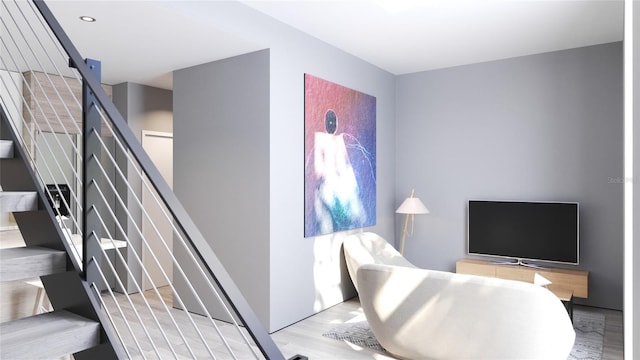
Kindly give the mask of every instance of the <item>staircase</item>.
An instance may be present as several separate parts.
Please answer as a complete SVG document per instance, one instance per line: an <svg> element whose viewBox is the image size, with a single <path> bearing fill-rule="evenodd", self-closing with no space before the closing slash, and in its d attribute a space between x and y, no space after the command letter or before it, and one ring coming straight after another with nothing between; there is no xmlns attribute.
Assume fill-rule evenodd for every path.
<svg viewBox="0 0 640 360"><path fill-rule="evenodd" d="M0 324L0 359L50 359L72 354L75 359L173 358L256 359L285 360L283 356L212 249L209 240L204 238L148 156L100 83L100 62L82 57L43 0L2 0L0 4L0 184L0 212L12 212L26 246L0 250L0 281L4 282L39 277L54 311ZM62 199L64 207L52 207L50 199ZM152 200L143 206L141 199L143 192ZM163 279L162 284L157 283L151 273ZM173 270L172 278L166 274L168 267ZM169 229L168 235L158 229ZM168 258L168 264L157 259ZM305 359L296 355L291 359Z"/></svg>
<svg viewBox="0 0 640 360"><path fill-rule="evenodd" d="M90 358L118 358L111 346L78 273L71 263L54 222L53 211L43 197L42 191L37 191L34 181L23 181L31 177L30 169L26 166L19 148L14 147L13 139L8 139L12 133L7 126L6 117L2 114L0 133L0 178L3 191L0 192L0 212L13 212L27 246L0 249L0 281L5 282L40 277L46 290L56 287L55 291L46 291L55 311L18 319L0 324L0 359L33 359L56 358L76 353L75 359Z"/></svg>

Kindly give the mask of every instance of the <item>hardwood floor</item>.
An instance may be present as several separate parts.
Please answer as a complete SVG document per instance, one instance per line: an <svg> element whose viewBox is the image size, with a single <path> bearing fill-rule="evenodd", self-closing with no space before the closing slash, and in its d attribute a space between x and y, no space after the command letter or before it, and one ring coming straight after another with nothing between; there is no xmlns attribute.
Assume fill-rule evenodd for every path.
<svg viewBox="0 0 640 360"><path fill-rule="evenodd" d="M297 354L306 356L311 359L396 359L386 354L367 348L363 348L353 344L324 337L322 334L341 324L346 323L364 321L365 318L357 298L354 298L310 317L272 334L272 337L287 359Z"/></svg>
<svg viewBox="0 0 640 360"><path fill-rule="evenodd" d="M287 359L299 354L314 360L335 359L395 359L389 355L366 348L361 348L349 343L326 338L322 334L343 323L363 321L364 317L357 298L353 298L271 334L272 337ZM0 308L4 314L2 321L24 316L30 315L35 298L35 290L22 282L0 284ZM618 311L580 306L584 310L605 314L605 326L603 360L623 360L623 327L622 312ZM24 245L17 231L0 232L0 248ZM240 337L235 329L226 326L226 323L217 323L225 332L229 332L233 349L239 348ZM125 312L124 317L131 319L135 316L130 311L130 306L122 295L117 300ZM169 287L160 289L161 296L168 305L172 306L172 297ZM203 324L207 332L214 332L211 322L201 317L195 321ZM209 358L207 349L197 347L194 351L198 358ZM162 306L156 295L148 296L151 308ZM187 322L187 317L179 315L183 311L173 310L177 322ZM178 334L168 334L170 341L174 343L180 343ZM254 358L249 352L238 352L238 358ZM164 336L157 332L151 332L154 339ZM222 349L216 348L212 350L217 354L223 354ZM140 297L133 296L133 302L141 302ZM159 354L167 354L168 349L162 349ZM150 358L156 358L155 353L149 351ZM151 321L147 315L142 321ZM196 335L188 332L187 337ZM143 344L143 348L147 349L148 344ZM222 355L217 358L227 358ZM168 321L162 318L161 322ZM142 331L139 327L136 331Z"/></svg>
<svg viewBox="0 0 640 360"><path fill-rule="evenodd" d="M117 301L123 311L122 315L114 314L113 318L124 335L124 341L133 358L141 358L139 348L149 359L157 356L150 343L152 340L160 355L170 357L174 351L180 359L194 357L200 359L210 358L210 349L219 360L231 358L224 348L221 342L215 335L216 331L221 331L233 349L237 359L250 359L254 358L235 328L224 322L216 321L215 324L220 330L215 330L213 324L204 317L195 315L194 320L207 339L209 349L196 339L197 335L189 324L184 312L176 309L171 310L174 319L183 330L186 340L173 329L166 316L157 315L164 330L164 335L158 330L148 311L141 311L142 297L138 295L131 296L132 304L122 295L117 295ZM349 343L334 340L321 335L342 323L364 321L364 316L357 299L352 299L276 332L271 337L287 359L299 354L315 360L328 359L393 359L395 358L368 348L362 348ZM122 317L129 320L132 325L133 331L140 340L137 345L126 335L127 330L122 327ZM157 296L148 290L145 295L151 308L159 310L162 306ZM161 297L169 307L172 303L171 290L167 287L160 289ZM136 315L132 310L133 306L141 313L142 321L146 326L150 336L148 337L136 320ZM108 295L104 293L103 298L110 308L113 308L113 302ZM188 341L191 351L182 345ZM259 350L254 346L254 351L259 354Z"/></svg>
<svg viewBox="0 0 640 360"><path fill-rule="evenodd" d="M354 298L333 307L272 334L272 336L287 358L296 354L306 355L311 359L394 359L393 357L367 349L363 349L351 344L323 337L322 334L339 324L354 321L363 321L364 317L357 298ZM586 311L605 314L605 328L602 360L623 360L623 324L621 311L582 306L577 305L574 307Z"/></svg>
<svg viewBox="0 0 640 360"><path fill-rule="evenodd" d="M364 321L365 318L357 298L353 298L308 318L302 320L272 334L273 339L287 359L299 354L315 360L334 359L396 359L388 354L370 349L357 346L344 341L338 341L321 335L341 324ZM575 308L583 311L603 314L605 318L605 328L602 360L623 360L623 324L621 311L575 305ZM170 293L164 287L162 293L164 298L170 301Z"/></svg>
<svg viewBox="0 0 640 360"><path fill-rule="evenodd" d="M204 359L214 357L227 360L232 357L216 334L219 330L223 334L238 359L253 359L253 355L236 329L228 323L218 321L212 322L203 316L193 315L193 320L206 340L207 345L200 341L199 336L190 324L185 312L177 309L170 309L173 319L181 329L181 334L177 331L164 311L162 301L151 291L146 291L145 296L151 310L149 311L140 295L131 295L130 300L121 294L116 296L116 300L123 313L112 312L112 317L123 338L126 347L132 358L142 358L141 352L148 358L165 357L172 358L174 353L180 358L192 358ZM356 298L313 316L272 334L272 338L287 359L299 354L306 356L310 359L394 359L394 358L367 348L362 348L343 342L323 337L323 333L342 323L356 321L363 321L364 317ZM172 306L172 295L169 287L160 288L161 299L170 307ZM135 343L124 325L123 318L127 319L131 325L131 330L139 340ZM114 309L114 300L105 292L102 297L108 308ZM159 326L151 315L151 311L156 312ZM255 352L259 354L257 347L252 346ZM250 338L243 329L246 338ZM137 315L132 309L136 307ZM146 330L141 327L145 324Z"/></svg>
<svg viewBox="0 0 640 360"><path fill-rule="evenodd" d="M614 310L593 308L587 308L594 311L603 313L605 316L605 328L604 337L603 360L620 360L624 358L623 312Z"/></svg>

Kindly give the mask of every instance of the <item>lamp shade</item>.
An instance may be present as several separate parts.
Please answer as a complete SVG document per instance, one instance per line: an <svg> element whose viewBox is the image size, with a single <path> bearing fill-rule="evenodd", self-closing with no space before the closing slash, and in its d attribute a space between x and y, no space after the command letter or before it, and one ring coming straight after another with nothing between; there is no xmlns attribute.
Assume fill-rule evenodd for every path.
<svg viewBox="0 0 640 360"><path fill-rule="evenodd" d="M405 214L428 214L429 211L419 198L415 197L406 198L396 211L396 213Z"/></svg>

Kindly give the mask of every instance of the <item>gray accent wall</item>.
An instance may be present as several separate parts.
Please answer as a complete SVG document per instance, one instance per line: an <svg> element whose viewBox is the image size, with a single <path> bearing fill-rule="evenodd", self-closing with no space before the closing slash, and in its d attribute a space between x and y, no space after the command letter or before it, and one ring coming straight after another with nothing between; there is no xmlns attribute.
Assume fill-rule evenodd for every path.
<svg viewBox="0 0 640 360"><path fill-rule="evenodd" d="M113 94L114 102L136 136L141 141L143 130L166 132L173 133L173 108L172 91L129 82L116 85L113 88Z"/></svg>
<svg viewBox="0 0 640 360"><path fill-rule="evenodd" d="M262 322L268 325L269 303L269 166L269 51L265 50L180 70L174 72L174 113L176 119L174 137L174 191L205 238ZM185 298L185 306L190 309L199 309L195 298ZM212 313L220 317L214 303L204 299ZM174 282L178 291L187 287L177 276ZM196 289L206 289L205 283L195 283Z"/></svg>
<svg viewBox="0 0 640 360"><path fill-rule="evenodd" d="M271 54L271 88L270 157L271 161L270 186L271 200L270 207L271 221L270 236L271 330L276 330L330 307L356 295L347 272L341 248L344 237L351 232L372 231L392 241L395 224L394 166L395 152L394 146L395 136L394 118L395 112L395 76L309 36L294 31L278 23L271 27L272 39L269 43ZM376 97L376 135L377 161L376 188L377 194L376 225L362 229L309 238L303 238L304 230L304 111L303 76L304 72Z"/></svg>
<svg viewBox="0 0 640 360"><path fill-rule="evenodd" d="M113 101L123 117L140 142L142 138L142 131L147 130L173 133L173 98L172 91L133 83L121 83L113 87ZM127 186L119 176L114 175L116 188L123 189L119 192L127 206L127 210L131 213L137 224L142 224L142 212L141 208L127 190ZM126 220L126 214L118 202L114 200L117 215L122 224L127 224L127 231L131 247L137 252L138 256L142 257L142 239L131 222ZM124 174L136 174L136 176L129 179L130 185L139 198L141 198L142 184L132 166L126 162L126 158L122 151L112 143L116 151L116 160ZM133 254L128 254L128 263L139 284L142 284L141 269ZM138 291L133 282L128 280L125 284L127 294ZM121 272L121 278L125 278L125 268L117 263L116 269ZM124 239L123 234L117 234L118 238Z"/></svg>
<svg viewBox="0 0 640 360"><path fill-rule="evenodd" d="M577 268L590 271L588 300L578 302L605 308L622 309L623 289L623 113L622 42L594 46L399 76L397 80L396 107L396 195L397 206L413 187L430 211L430 215L416 216L414 234L406 243L405 256L419 267L453 271L456 260L466 257L466 203L471 199L578 201L580 205L580 264ZM401 220L399 216L396 223L396 240L400 238Z"/></svg>
<svg viewBox="0 0 640 360"><path fill-rule="evenodd" d="M635 354L640 353L640 287L639 283L640 275L640 244L634 239L640 239L640 67L638 64L640 61L640 1L634 0L633 7L633 59L634 63L633 84L634 103L633 104L633 139L634 143L633 156L633 166L634 172L633 185L634 189L633 198L633 238L627 240L631 243L633 249L631 256L626 257L632 259L632 264L626 268L632 270L632 274L625 273L625 276L631 276L633 288L628 290L630 294L625 294L626 299L633 303L624 302L625 310L631 309L631 316L625 316L625 340L631 340L632 344L626 348L632 349L628 355L630 359Z"/></svg>
<svg viewBox="0 0 640 360"><path fill-rule="evenodd" d="M393 238L395 222L394 166L395 116L395 76L283 24L240 3L230 2L202 2L194 5L203 9L189 15L213 23L219 28L263 45L269 50L268 85L268 110L252 121L261 121L266 115L267 127L261 135L247 134L256 130L245 124L232 123L227 125L232 133L241 132L242 136L256 137L257 149L238 149L240 143L232 143L227 162L229 179L215 179L212 174L217 169L197 162L200 153L208 153L207 163L216 157L219 144L197 140L206 129L220 125L209 124L221 115L193 116L217 103L216 96L225 96L224 91L234 91L250 80L261 86L262 76L239 65L240 58L232 58L238 67L231 71L234 76L223 83L231 88L224 90L220 85L204 84L215 80L202 69L220 66L213 63L174 72L175 126L174 146L175 150L174 186L178 196L206 237L211 236L210 242L217 242L222 262L231 264L229 271L268 330L272 332L319 312L355 295L341 252L342 241L348 232L304 239L304 72L377 97L377 225L352 231L374 231L389 239ZM260 191L245 192L238 188L250 171L241 160L244 155L238 152L247 151L268 163L266 170L262 167L251 173L251 186ZM220 190L216 188L229 182L234 186L226 191L236 194L238 202L224 205L226 209L214 209L221 204L204 202ZM241 96L242 101L234 100L221 104L224 114L244 111L263 99L251 99ZM204 223L221 221L204 213L226 211L237 225L234 229L215 229ZM198 104L189 100L190 94L197 94L204 97ZM228 239L242 238L243 250L235 249L238 245ZM198 67L201 78L185 78ZM178 102L184 100L197 108L188 109ZM249 264L245 263L257 251L263 251ZM265 140L267 144L266 152L260 152L263 148ZM252 73L259 79L247 79ZM215 138L222 134L208 133ZM254 203L256 210L247 210Z"/></svg>
<svg viewBox="0 0 640 360"><path fill-rule="evenodd" d="M581 206L581 268L591 271L589 305L620 309L622 305L623 213L622 168L622 48L620 42L400 76L393 75L270 18L242 4L230 2L198 2L189 15L213 23L216 27L264 46L269 51L247 54L174 72L175 130L174 184L177 195L210 242L260 318L271 333L355 295L342 261L341 244L346 232L313 238L303 238L304 180L304 117L303 76L305 72L377 97L377 225L363 230L376 232L393 242L399 240L403 218L393 212L413 188L432 213L416 217L414 235L407 240L406 257L420 267L453 271L456 260L466 257L466 202L470 198L579 201ZM242 89L254 94L253 84L261 89L266 75L269 89L250 99L244 93L228 98ZM243 148L244 141L228 141L239 133L255 142L255 148ZM219 186L238 196L238 203L227 201ZM254 181L247 184L248 164L255 164L262 161L251 175ZM249 123L231 121L241 114L253 114ZM207 130L227 131L233 135L215 141L220 135ZM253 113L250 107L264 108L266 101L269 110ZM216 227L216 216L229 222ZM223 169L230 178L215 177ZM255 211L247 211L246 203L255 204ZM255 157L244 163L248 153Z"/></svg>

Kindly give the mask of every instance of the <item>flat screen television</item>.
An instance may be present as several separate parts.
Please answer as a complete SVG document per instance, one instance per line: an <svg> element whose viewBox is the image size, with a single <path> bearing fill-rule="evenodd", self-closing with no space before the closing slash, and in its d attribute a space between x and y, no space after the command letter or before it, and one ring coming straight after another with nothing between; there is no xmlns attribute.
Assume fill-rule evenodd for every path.
<svg viewBox="0 0 640 360"><path fill-rule="evenodd" d="M539 202L468 200L467 227L468 253L472 255L483 255L515 259L520 263L524 260L579 264L579 204L575 202Z"/></svg>

